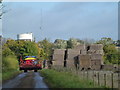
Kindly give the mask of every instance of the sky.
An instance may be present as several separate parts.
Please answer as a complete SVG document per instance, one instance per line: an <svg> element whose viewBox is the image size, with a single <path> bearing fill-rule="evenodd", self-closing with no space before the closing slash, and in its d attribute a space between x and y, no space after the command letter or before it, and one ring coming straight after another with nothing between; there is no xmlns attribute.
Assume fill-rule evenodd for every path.
<svg viewBox="0 0 120 90"><path fill-rule="evenodd" d="M113 40L117 40L118 38L118 3L116 2L8 2L3 4L5 5L4 10L5 11L6 11L2 18L2 33L3 37L8 38L17 39L17 34L25 33L28 32L32 32L34 35L37 41L47 38L53 41L56 39L62 39L66 40L70 38L76 38L83 39L87 38L90 39L99 40L103 37L109 37L113 39Z"/></svg>

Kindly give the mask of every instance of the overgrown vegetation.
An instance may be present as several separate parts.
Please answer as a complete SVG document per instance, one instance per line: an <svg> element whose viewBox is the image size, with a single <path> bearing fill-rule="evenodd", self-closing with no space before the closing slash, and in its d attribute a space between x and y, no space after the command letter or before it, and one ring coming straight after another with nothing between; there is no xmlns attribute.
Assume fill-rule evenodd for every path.
<svg viewBox="0 0 120 90"><path fill-rule="evenodd" d="M7 72L11 70L18 70L18 64L19 66L17 58L14 56L10 56L10 55L6 57L3 57L2 62L2 68L3 72Z"/></svg>
<svg viewBox="0 0 120 90"><path fill-rule="evenodd" d="M53 43L52 43L47 39L46 38L43 40L38 42L39 47L42 48L42 53L41 51L40 57L43 57L45 59L49 59L51 54L52 54L52 48L54 47Z"/></svg>
<svg viewBox="0 0 120 90"><path fill-rule="evenodd" d="M6 72L3 72L2 75L2 79L3 83L7 80L11 79L12 78L13 78L20 73L22 73L18 70L10 70Z"/></svg>
<svg viewBox="0 0 120 90"><path fill-rule="evenodd" d="M116 41L114 41L110 38L100 38L102 39L97 42L99 44L103 44L104 56L104 61L105 59L104 63L107 64L120 64L120 50L119 50L115 47L120 44L118 43L116 43L120 41L118 40L115 44L114 42Z"/></svg>
<svg viewBox="0 0 120 90"><path fill-rule="evenodd" d="M79 76L72 74L68 72L60 72L50 69L52 70L48 69L45 69L41 71L41 73L45 78L45 82L52 88L103 88L96 85L94 86L93 82L89 80L84 79L84 80L79 77Z"/></svg>
<svg viewBox="0 0 120 90"><path fill-rule="evenodd" d="M39 57L40 53L40 51L39 53L40 49L37 44L38 43L27 41L20 41L10 40L6 40L8 41L4 44L3 49L6 49L7 48L11 50L8 50L4 53L2 54L6 55L7 53L6 54L7 51L11 52L11 51L18 57L21 55L25 56L28 55L34 55L38 57Z"/></svg>

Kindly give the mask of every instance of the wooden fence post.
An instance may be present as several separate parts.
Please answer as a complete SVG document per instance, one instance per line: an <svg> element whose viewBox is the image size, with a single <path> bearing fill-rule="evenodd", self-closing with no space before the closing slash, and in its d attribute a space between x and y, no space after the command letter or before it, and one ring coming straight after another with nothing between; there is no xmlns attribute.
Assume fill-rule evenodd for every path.
<svg viewBox="0 0 120 90"><path fill-rule="evenodd" d="M94 83L94 69L93 71L93 85Z"/></svg>
<svg viewBox="0 0 120 90"><path fill-rule="evenodd" d="M104 85L106 88L106 74L104 74Z"/></svg>
<svg viewBox="0 0 120 90"><path fill-rule="evenodd" d="M88 69L87 71L87 81L88 79Z"/></svg>
<svg viewBox="0 0 120 90"><path fill-rule="evenodd" d="M113 82L114 84L113 77L113 73L111 73L111 77L112 89L113 90Z"/></svg>
<svg viewBox="0 0 120 90"><path fill-rule="evenodd" d="M83 71L83 80L85 77L85 71Z"/></svg>
<svg viewBox="0 0 120 90"><path fill-rule="evenodd" d="M99 76L99 71L98 74L98 85L100 85Z"/></svg>

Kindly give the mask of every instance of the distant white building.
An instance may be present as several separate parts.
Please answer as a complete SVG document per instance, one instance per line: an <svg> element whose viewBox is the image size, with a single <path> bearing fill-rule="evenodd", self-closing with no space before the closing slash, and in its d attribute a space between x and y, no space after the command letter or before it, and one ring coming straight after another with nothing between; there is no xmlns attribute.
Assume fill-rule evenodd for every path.
<svg viewBox="0 0 120 90"><path fill-rule="evenodd" d="M17 36L17 40L18 40L31 41L35 41L34 38L33 33L25 33L21 34L18 34Z"/></svg>

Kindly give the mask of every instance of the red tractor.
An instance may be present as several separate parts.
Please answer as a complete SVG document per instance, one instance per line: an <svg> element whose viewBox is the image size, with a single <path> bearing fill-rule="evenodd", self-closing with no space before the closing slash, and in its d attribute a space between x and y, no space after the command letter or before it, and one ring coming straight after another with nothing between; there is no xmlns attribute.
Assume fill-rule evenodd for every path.
<svg viewBox="0 0 120 90"><path fill-rule="evenodd" d="M24 70L24 72L27 72L29 70L34 70L34 72L37 72L37 70L41 70L42 68L42 60L37 60L36 56L26 56L23 60L21 56L20 59L19 68L20 70Z"/></svg>

